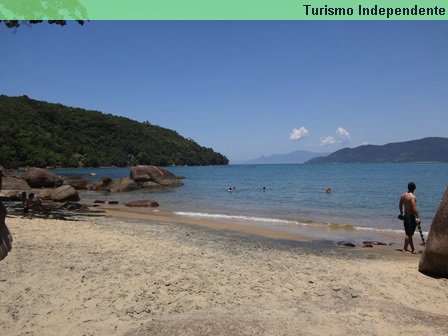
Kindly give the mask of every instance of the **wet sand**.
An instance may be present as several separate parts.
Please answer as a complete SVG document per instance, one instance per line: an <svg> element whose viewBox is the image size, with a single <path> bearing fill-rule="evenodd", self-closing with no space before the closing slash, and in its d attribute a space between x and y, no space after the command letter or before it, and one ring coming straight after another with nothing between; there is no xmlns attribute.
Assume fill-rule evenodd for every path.
<svg viewBox="0 0 448 336"><path fill-rule="evenodd" d="M371 248L341 248L329 242L317 242L305 237L256 228L241 228L239 224L192 220L161 213L145 213L109 209L104 213L76 218L69 221L7 217L7 223L15 239L13 250L0 264L0 329L3 335L275 335L448 335L448 304L447 279L433 279L417 272L419 255L405 255L394 250L397 246L375 246Z"/></svg>

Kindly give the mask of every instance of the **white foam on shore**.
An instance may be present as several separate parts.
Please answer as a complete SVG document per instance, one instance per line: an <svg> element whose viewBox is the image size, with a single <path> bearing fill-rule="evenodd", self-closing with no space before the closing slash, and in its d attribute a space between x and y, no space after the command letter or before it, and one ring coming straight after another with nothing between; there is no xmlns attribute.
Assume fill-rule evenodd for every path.
<svg viewBox="0 0 448 336"><path fill-rule="evenodd" d="M383 228L377 228L357 226L346 224L335 223L313 222L312 223L292 220L274 218L264 217L259 217L239 215L215 214L211 213L191 212L181 212L172 212L176 215L198 218L206 218L211 219L244 222L271 224L278 224L295 226L299 225L311 228L316 228L331 230L342 230L367 231L375 233L383 233L402 234L404 230L399 230ZM428 232L423 232L426 237Z"/></svg>
<svg viewBox="0 0 448 336"><path fill-rule="evenodd" d="M199 218L211 218L216 219L233 220L244 221L257 222L274 223L293 224L308 225L305 223L300 222L280 219L260 217L256 217L237 215L213 214L208 213L190 212L174 212L174 214L182 216L194 217Z"/></svg>
<svg viewBox="0 0 448 336"><path fill-rule="evenodd" d="M356 227L357 230L364 231L383 232L387 232L399 234L403 234L404 230L386 229L382 229L367 227ZM426 238L427 234L428 236L428 232L426 231L422 231L422 232ZM415 234L419 234L417 230L415 233Z"/></svg>

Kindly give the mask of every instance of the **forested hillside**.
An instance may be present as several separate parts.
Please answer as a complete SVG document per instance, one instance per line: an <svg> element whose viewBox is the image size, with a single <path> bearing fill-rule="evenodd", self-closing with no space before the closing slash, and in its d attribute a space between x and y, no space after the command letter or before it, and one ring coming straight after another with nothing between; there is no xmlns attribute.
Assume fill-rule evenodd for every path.
<svg viewBox="0 0 448 336"><path fill-rule="evenodd" d="M0 164L7 168L13 168L21 166L32 166L39 167L52 166L71 167L124 166L132 164L147 164L164 166L171 165L209 165L228 164L228 159L221 154L199 145L195 141L182 137L175 131L146 123L142 123L125 118L103 113L30 99L26 96L14 97L0 95Z"/></svg>

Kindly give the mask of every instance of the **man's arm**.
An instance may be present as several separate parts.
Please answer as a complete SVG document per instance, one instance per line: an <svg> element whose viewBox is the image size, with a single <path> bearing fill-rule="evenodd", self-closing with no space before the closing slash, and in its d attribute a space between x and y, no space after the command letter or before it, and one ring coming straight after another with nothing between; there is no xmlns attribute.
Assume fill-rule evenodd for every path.
<svg viewBox="0 0 448 336"><path fill-rule="evenodd" d="M400 215L403 215L403 196L400 197L399 205L399 209Z"/></svg>
<svg viewBox="0 0 448 336"><path fill-rule="evenodd" d="M415 215L418 220L420 217L416 204L416 198L414 197L411 199L412 211Z"/></svg>

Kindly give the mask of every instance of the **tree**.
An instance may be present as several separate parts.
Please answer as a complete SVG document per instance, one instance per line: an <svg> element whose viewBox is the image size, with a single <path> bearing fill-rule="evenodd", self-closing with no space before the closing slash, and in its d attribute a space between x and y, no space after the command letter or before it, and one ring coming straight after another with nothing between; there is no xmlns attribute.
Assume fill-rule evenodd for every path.
<svg viewBox="0 0 448 336"><path fill-rule="evenodd" d="M68 18L73 20L80 19L84 19L88 17L88 13L86 8L80 0L32 0L2 0L0 6L0 17L15 18ZM0 20L0 23L4 23L6 27L16 29L23 24L28 25L37 24L43 22L43 20ZM48 24L55 24L63 26L69 21L64 20L48 20ZM84 20L76 20L80 25L84 24Z"/></svg>
<svg viewBox="0 0 448 336"><path fill-rule="evenodd" d="M138 164L174 165L185 165L228 164L228 159L223 155L216 152L211 148L202 147L193 140L184 138L175 131L146 123L142 123L126 118L102 113L98 111L90 111L31 99L27 97L10 97L0 94L0 165L10 168L29 165L38 166L106 166L122 166ZM19 115L21 123L17 122Z"/></svg>
<svg viewBox="0 0 448 336"><path fill-rule="evenodd" d="M18 28L23 24L29 26L33 24L38 24L43 22L43 20L0 20L1 23L4 23L5 26L9 28ZM67 22L66 20L48 20L47 22L50 24L54 24L62 26L66 26ZM84 25L85 21L86 20L77 20L75 21L81 25Z"/></svg>

